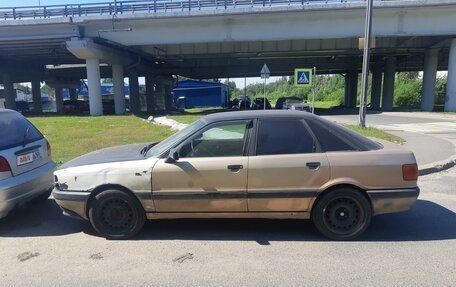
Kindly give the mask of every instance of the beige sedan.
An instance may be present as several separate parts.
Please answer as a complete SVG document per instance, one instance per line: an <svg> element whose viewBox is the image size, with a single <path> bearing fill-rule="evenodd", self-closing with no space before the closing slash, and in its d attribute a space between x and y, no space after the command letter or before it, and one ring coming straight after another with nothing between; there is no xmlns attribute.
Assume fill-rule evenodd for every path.
<svg viewBox="0 0 456 287"><path fill-rule="evenodd" d="M128 238L138 233L147 219L180 218L240 218L311 219L317 228L324 236L336 240L347 240L355 238L365 231L374 215L408 210L416 201L420 191L417 185L418 170L415 158L412 152L393 144L380 144L338 125L311 114L297 111L252 111L220 113L204 117L167 139L157 144L138 144L109 148L93 152L70 161L55 172L55 187L53 195L57 203L62 207L64 214L88 220L101 235L111 239L121 239Z"/></svg>

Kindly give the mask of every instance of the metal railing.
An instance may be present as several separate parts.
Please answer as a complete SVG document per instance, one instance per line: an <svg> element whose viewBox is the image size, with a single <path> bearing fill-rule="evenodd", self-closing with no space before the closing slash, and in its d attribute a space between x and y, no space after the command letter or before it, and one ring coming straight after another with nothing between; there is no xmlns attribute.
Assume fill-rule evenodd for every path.
<svg viewBox="0 0 456 287"><path fill-rule="evenodd" d="M10 7L0 8L0 20L48 18L67 17L76 17L94 15L104 15L123 14L169 12L201 10L208 10L263 7L294 6L299 6L328 3L361 2L366 0L268 0L128 0L126 1L100 2L101 3L79 4L51 5L43 6Z"/></svg>

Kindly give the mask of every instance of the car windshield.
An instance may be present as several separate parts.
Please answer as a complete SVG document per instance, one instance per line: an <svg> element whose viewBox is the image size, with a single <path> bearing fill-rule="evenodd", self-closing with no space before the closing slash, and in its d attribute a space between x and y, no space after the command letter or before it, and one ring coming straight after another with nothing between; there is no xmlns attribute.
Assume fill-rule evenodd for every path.
<svg viewBox="0 0 456 287"><path fill-rule="evenodd" d="M187 137L192 134L199 129L205 124L202 120L198 120L180 131L174 134L158 144L152 147L147 153L147 157L155 157L165 152L183 139Z"/></svg>

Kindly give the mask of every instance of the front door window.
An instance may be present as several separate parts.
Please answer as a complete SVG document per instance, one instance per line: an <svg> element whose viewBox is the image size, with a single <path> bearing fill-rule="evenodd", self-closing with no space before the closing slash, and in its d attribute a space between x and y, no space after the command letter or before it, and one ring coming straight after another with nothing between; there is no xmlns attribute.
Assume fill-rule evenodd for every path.
<svg viewBox="0 0 456 287"><path fill-rule="evenodd" d="M231 124L218 125L208 129L203 132L198 134L192 138L182 146L179 152L179 156L182 158L199 157L220 157L239 156L243 156L244 154L247 132L246 123L237 123Z"/></svg>

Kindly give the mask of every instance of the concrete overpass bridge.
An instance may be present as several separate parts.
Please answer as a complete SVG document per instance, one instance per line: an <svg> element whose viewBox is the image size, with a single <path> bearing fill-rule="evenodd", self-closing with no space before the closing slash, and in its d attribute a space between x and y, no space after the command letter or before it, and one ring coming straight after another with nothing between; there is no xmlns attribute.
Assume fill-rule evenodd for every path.
<svg viewBox="0 0 456 287"><path fill-rule="evenodd" d="M247 0L153 0L147 1L122 1L93 4L0 8L0 80L4 85L7 106L14 109L13 82L32 82L36 110L40 109L39 81L48 81L56 90L57 106L61 107L62 87L73 88L80 79L88 79L90 108L92 116L102 114L99 78L113 78L117 114L125 112L125 102L122 88L124 77L129 77L131 109L136 112L140 109L138 77L145 76L148 112L169 107L173 74L194 78L248 77L257 76L263 64L267 63L273 75L291 75L296 67L316 67L320 74L344 74L346 81L345 106L356 107L357 83L362 63L362 52L359 48L359 39L364 35L365 1ZM370 100L372 109L392 110L395 73L403 71L424 71L422 102L422 110L432 110L434 106L434 88L437 71L448 71L448 80L445 111L456 111L456 11L456 0L403 0L381 1L374 1L373 26L372 33L375 39L370 70L373 76Z"/></svg>

